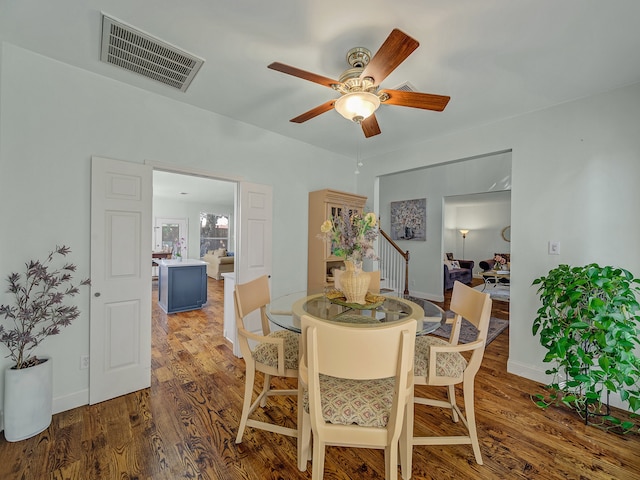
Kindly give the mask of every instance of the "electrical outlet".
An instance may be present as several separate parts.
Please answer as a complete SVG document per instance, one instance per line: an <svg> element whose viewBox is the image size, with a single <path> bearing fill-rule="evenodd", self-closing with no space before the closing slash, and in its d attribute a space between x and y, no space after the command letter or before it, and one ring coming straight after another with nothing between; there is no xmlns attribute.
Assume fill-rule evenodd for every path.
<svg viewBox="0 0 640 480"><path fill-rule="evenodd" d="M89 367L90 362L89 357L88 355L82 355L80 358L80 369L88 369Z"/></svg>

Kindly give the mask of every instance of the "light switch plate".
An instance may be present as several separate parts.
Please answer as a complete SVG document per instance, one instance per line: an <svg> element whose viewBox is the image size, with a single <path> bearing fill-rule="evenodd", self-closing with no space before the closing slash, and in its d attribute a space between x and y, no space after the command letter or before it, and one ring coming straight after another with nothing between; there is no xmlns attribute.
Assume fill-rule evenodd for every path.
<svg viewBox="0 0 640 480"><path fill-rule="evenodd" d="M558 241L549 241L548 244L548 254L551 255L559 255L560 253L560 242Z"/></svg>

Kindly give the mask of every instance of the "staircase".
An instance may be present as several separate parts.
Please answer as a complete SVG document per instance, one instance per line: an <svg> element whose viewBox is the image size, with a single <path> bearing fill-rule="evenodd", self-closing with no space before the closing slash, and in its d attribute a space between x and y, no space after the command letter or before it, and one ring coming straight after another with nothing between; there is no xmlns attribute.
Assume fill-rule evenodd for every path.
<svg viewBox="0 0 640 480"><path fill-rule="evenodd" d="M381 276L381 292L394 292L399 295L409 295L408 280L409 251L404 252L391 238L386 232L380 229L380 234L378 247L379 263L379 268Z"/></svg>

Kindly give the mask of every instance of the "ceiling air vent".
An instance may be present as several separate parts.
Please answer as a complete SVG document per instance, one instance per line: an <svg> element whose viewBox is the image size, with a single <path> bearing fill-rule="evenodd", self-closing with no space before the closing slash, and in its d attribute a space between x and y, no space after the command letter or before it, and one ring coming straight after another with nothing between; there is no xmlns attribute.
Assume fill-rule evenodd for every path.
<svg viewBox="0 0 640 480"><path fill-rule="evenodd" d="M405 82L400 85L397 87L393 89L395 90L409 92L415 92L417 91L415 87L411 84L409 82Z"/></svg>
<svg viewBox="0 0 640 480"><path fill-rule="evenodd" d="M106 62L155 80L184 92L188 87L204 62L203 60L121 22L103 14L101 61Z"/></svg>

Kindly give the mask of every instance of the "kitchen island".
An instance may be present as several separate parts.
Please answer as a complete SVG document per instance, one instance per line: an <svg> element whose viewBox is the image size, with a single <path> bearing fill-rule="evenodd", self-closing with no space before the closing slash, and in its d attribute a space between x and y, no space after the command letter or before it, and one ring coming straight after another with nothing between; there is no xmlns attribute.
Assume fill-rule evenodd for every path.
<svg viewBox="0 0 640 480"><path fill-rule="evenodd" d="M207 301L207 277L206 270L207 262L193 259L175 260L162 259L158 262L159 270L158 290L159 294L159 306L167 313L173 313L201 309Z"/></svg>

